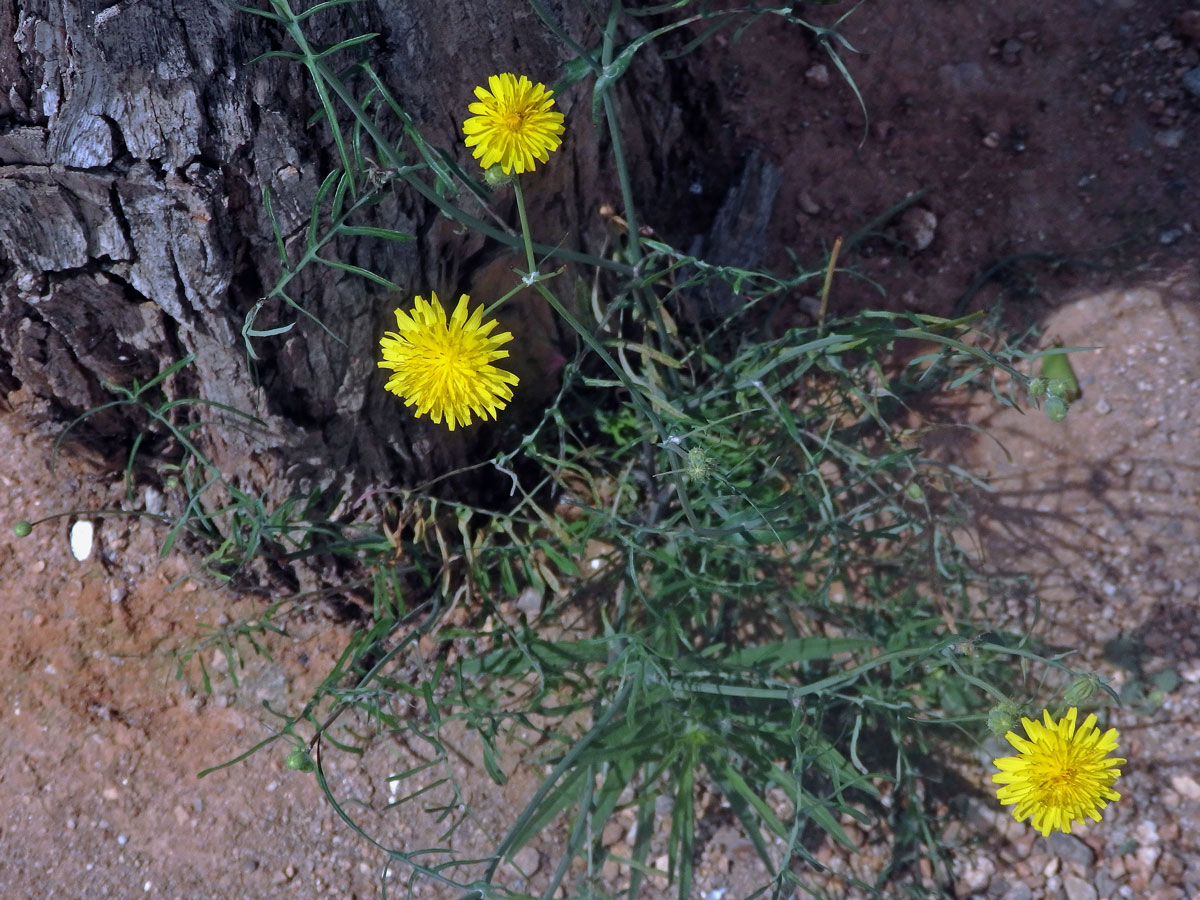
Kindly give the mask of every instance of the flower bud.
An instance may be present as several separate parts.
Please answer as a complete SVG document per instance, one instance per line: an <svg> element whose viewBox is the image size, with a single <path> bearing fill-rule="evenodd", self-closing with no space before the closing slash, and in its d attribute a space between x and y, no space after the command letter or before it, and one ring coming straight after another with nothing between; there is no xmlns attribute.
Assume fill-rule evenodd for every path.
<svg viewBox="0 0 1200 900"><path fill-rule="evenodd" d="M21 520L14 524L13 529L14 535L19 538L24 538L31 534L32 530L32 524L26 520Z"/></svg>
<svg viewBox="0 0 1200 900"><path fill-rule="evenodd" d="M1019 704L1011 700L1005 700L998 704L988 713L987 726L990 732L1000 738L1010 731L1014 729L1020 717L1021 710Z"/></svg>
<svg viewBox="0 0 1200 900"><path fill-rule="evenodd" d="M1100 679L1092 673L1079 674L1069 683L1064 693L1064 700L1070 706L1080 706L1093 696L1100 684Z"/></svg>
<svg viewBox="0 0 1200 900"><path fill-rule="evenodd" d="M1074 387L1067 378L1051 378L1047 383L1046 390L1049 395L1061 398L1069 403L1073 399Z"/></svg>
<svg viewBox="0 0 1200 900"><path fill-rule="evenodd" d="M1027 394L1032 401L1044 396L1047 392L1048 383L1047 379L1038 377L1031 380L1027 388Z"/></svg>
<svg viewBox="0 0 1200 900"><path fill-rule="evenodd" d="M700 447L693 447L688 452L688 462L685 470L688 478L694 481L703 481L709 477L713 468L711 460L705 450Z"/></svg>
<svg viewBox="0 0 1200 900"><path fill-rule="evenodd" d="M484 180L491 186L496 187L509 184L513 181L513 175L505 173L500 165L496 163L484 171Z"/></svg>
<svg viewBox="0 0 1200 900"><path fill-rule="evenodd" d="M1060 422L1066 418L1068 410L1068 404L1063 398L1052 394L1048 394L1045 400L1045 410L1046 414L1051 421Z"/></svg>
<svg viewBox="0 0 1200 900"><path fill-rule="evenodd" d="M307 752L299 747L291 751L286 758L285 763L289 769L306 772L313 771L315 766L311 758Z"/></svg>

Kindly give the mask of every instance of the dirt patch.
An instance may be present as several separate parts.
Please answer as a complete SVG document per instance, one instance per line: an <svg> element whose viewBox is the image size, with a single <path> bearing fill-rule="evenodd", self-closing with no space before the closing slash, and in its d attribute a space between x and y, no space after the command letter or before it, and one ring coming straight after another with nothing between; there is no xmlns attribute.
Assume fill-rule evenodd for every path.
<svg viewBox="0 0 1200 900"><path fill-rule="evenodd" d="M1200 793L1192 750L1200 725L1200 518L1198 514L1200 422L1195 419L1194 389L1200 378L1200 279L1192 268L1133 287L1071 297L1046 321L1046 330L1069 345L1096 348L1073 357L1083 394L1062 423L981 402L972 418L993 437L971 441L965 453L953 454L976 471L988 473L992 492L978 499L977 529L982 548L995 572L1026 576L1029 588L1005 601L1008 625L1016 630L1032 626L1035 636L1070 654L1067 664L1102 674L1120 694L1124 705L1111 711L1110 724L1120 729L1124 765L1118 801L1099 823L1047 841L984 798L972 806L973 836L992 835L986 848L962 849L964 890L1002 896L1022 885L1045 897L1065 888L1069 896L1128 897L1180 900L1200 894ZM984 773L992 756L1009 755L1007 743L991 740L980 751Z"/></svg>
<svg viewBox="0 0 1200 900"><path fill-rule="evenodd" d="M909 308L949 315L980 276L1003 261L988 289L971 296L972 308L992 303L999 287L1016 288L1018 296L1054 293L1090 274L1141 265L1153 258L1185 258L1195 253L1197 198L1193 174L1200 169L1200 143L1194 138L1200 99L1185 87L1185 78L1200 62L1194 19L1172 0L978 3L948 0L920 5L898 2L865 3L837 27L859 54L831 39L865 100L866 114L825 50L803 32L766 15L733 43L721 35L702 51L702 69L713 72L731 96L730 146L762 148L784 176L771 227L771 262L780 272L792 268L786 247L808 266L820 265L838 235L848 239L841 263L858 276L837 279L832 309ZM805 7L804 14L812 23L831 27L848 7Z"/></svg>
<svg viewBox="0 0 1200 900"><path fill-rule="evenodd" d="M190 581L170 587L189 572L189 563L178 555L158 560L156 528L132 518L83 516L97 525L95 547L87 560L76 560L68 542L73 516L39 524L30 536L0 544L1 602L8 626L0 640L0 779L9 801L0 826L6 856L0 867L0 893L10 897L66 896L115 897L143 896L233 898L275 895L288 883L294 896L316 896L335 883L344 896L370 896L378 868L336 824L309 776L283 768L284 752L268 752L248 764L197 779L199 771L229 759L270 734L260 701L303 696L332 665L345 635L317 613L293 620L288 637L269 639L274 661L251 655L235 689L221 653L205 655L216 691L208 696L177 680L169 651L193 644L238 617L252 618L263 610L263 601L205 589ZM18 434L11 418L0 419L0 453L8 462L0 515L7 524L62 512L120 506L123 491L110 473L88 473L76 460L49 470L50 443Z"/></svg>

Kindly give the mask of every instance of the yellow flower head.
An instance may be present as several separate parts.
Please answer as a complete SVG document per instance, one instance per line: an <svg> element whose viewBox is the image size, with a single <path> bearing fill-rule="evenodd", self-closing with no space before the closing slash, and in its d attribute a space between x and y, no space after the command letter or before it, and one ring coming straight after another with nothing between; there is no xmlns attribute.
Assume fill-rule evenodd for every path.
<svg viewBox="0 0 1200 900"><path fill-rule="evenodd" d="M541 83L534 84L525 76L504 73L488 77L488 88L476 87L474 92L479 101L469 105L469 111L474 114L463 123L466 147L473 147L473 155L485 170L499 164L505 174L520 173L535 170L535 160L548 162L550 152L557 150L561 143L559 136L564 132L563 114L549 110L554 103L552 95Z"/></svg>
<svg viewBox="0 0 1200 900"><path fill-rule="evenodd" d="M1018 752L1018 756L995 759L994 763L1000 770L991 781L1004 786L997 789L997 796L1003 805L1015 804L1013 815L1019 821L1032 817L1032 825L1046 837L1053 829L1070 833L1072 820L1083 822L1085 816L1098 822L1108 801L1120 800L1120 794L1111 788L1121 773L1115 766L1126 763L1126 759L1110 758L1106 754L1117 749L1118 731L1111 728L1102 734L1096 728L1096 715L1089 715L1081 726L1076 727L1077 709L1072 706L1057 723L1044 710L1044 724L1021 717L1027 740L1010 731L1005 736Z"/></svg>
<svg viewBox="0 0 1200 900"><path fill-rule="evenodd" d="M449 322L436 294L432 292L430 302L417 295L412 312L395 311L399 333L387 332L381 339L383 360L378 363L379 367L393 370L385 388L403 399L407 408L416 405L417 418L428 412L434 424L440 424L444 416L450 432L459 424L470 425L472 412L484 419L496 417L496 411L504 408L513 395L509 386L518 384L517 376L491 365L493 361L510 356L500 346L512 340L509 332L488 336L498 323L494 319L483 325L481 305L468 315L468 295L462 295Z"/></svg>

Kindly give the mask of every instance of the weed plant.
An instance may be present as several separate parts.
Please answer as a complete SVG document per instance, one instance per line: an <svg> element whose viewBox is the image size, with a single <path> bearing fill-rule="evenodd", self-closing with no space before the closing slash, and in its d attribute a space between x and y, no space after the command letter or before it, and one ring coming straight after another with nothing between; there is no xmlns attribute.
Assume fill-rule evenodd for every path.
<svg viewBox="0 0 1200 900"><path fill-rule="evenodd" d="M621 815L637 822L622 890L632 900L660 875L652 860L663 854L680 900L692 897L701 817L735 819L763 863L762 893L820 895L818 848L825 841L857 853L848 823L894 836L892 863L864 891L905 883L910 894L935 893L951 879L925 783L937 780L951 741L979 739L992 706L1038 690L1019 683L1031 667L1077 675L1022 636L990 630L975 602L990 590L955 539L955 505L971 476L924 457L905 411L921 394L982 388L1007 405L1034 382L1017 369L1026 353L976 330L981 320L866 311L773 334L752 326L780 299L828 288L833 259L783 275L717 266L640 233L638 204L625 161L616 85L639 51L687 27L685 53L723 28L741 29L762 18L810 32L853 87L840 55L851 47L836 29L812 25L787 7L720 10L686 0L647 8L612 2L598 47L584 47L533 0L532 12L576 54L554 89L591 92L592 111L612 149L627 224L614 253L591 255L470 215L459 200L490 203L495 189L455 163L462 149L432 145L370 63L371 33L315 48L305 26L348 0L328 0L298 12L285 0L240 8L280 31L282 56L311 77L340 162L322 181L301 247L289 246L276 226L280 278L244 320L246 354L308 319L266 329L255 326L263 307L280 302L308 316L291 287L298 272L316 264L353 273L390 292L398 285L331 255L338 240L411 240L369 216L382 191L411 190L460 225L526 254L528 269L512 287L534 286L579 338L556 398L511 447L474 465L512 489L507 502L475 505L445 499L435 483L392 494L382 519L334 529L301 497L269 502L239 493L188 439L194 429L213 426L159 395L172 373L119 393L117 403L137 404L183 448L177 476L188 498L171 522L164 552L184 527L212 541L209 563L228 576L265 552L277 560L332 553L354 567L373 591L371 613L315 695L297 712L278 711L277 733L232 763L283 740L291 767L312 771L334 808L409 883L430 882L463 897L601 896L605 823ZM330 752L362 753L365 725L423 748L427 760L395 776L400 797L388 814L436 806L449 836L465 818L447 735L469 733L491 778L502 785L518 757L549 772L487 853L471 859L432 835L427 846L389 846L326 780ZM562 834L561 852L532 887L505 877L500 866L549 827ZM697 287L710 280L728 283L745 304L726 319L699 324L684 313ZM641 37L621 45L616 37L632 18L644 23ZM928 348L907 362L896 353L900 344ZM921 858L932 862L933 880L918 875Z"/></svg>

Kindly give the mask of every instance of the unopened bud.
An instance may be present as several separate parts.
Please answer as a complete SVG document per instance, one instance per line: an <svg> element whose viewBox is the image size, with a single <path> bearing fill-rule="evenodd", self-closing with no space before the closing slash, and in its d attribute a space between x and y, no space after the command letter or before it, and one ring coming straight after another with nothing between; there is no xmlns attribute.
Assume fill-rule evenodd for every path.
<svg viewBox="0 0 1200 900"><path fill-rule="evenodd" d="M296 748L290 752L286 758L285 763L289 769L306 772L314 770L315 766L309 754L304 749Z"/></svg>
<svg viewBox="0 0 1200 900"><path fill-rule="evenodd" d="M1001 737L1015 728L1021 713L1020 705L1013 700L1005 700L995 706L988 714L987 725L990 732L997 737Z"/></svg>
<svg viewBox="0 0 1200 900"><path fill-rule="evenodd" d="M513 180L513 175L505 173L500 164L495 164L484 171L484 180L490 185L494 187L510 184Z"/></svg>
<svg viewBox="0 0 1200 900"><path fill-rule="evenodd" d="M14 524L13 529L14 535L19 538L23 538L29 536L32 531L32 524L24 519Z"/></svg>
<svg viewBox="0 0 1200 900"><path fill-rule="evenodd" d="M1038 377L1031 380L1027 388L1027 393L1031 400L1035 400L1043 396L1047 393L1048 382L1047 379Z"/></svg>
<svg viewBox="0 0 1200 900"><path fill-rule="evenodd" d="M688 461L686 469L687 478L694 481L703 481L709 477L713 468L712 463L706 451L700 447L693 447L688 452Z"/></svg>
<svg viewBox="0 0 1200 900"><path fill-rule="evenodd" d="M1048 381L1046 391L1052 396L1061 398L1068 402L1074 399L1074 387L1068 379L1064 378L1053 378Z"/></svg>
<svg viewBox="0 0 1200 900"><path fill-rule="evenodd" d="M1060 422L1066 418L1068 411L1068 404L1062 397L1051 394L1048 394L1045 400L1045 410L1046 414L1051 421Z"/></svg>
<svg viewBox="0 0 1200 900"><path fill-rule="evenodd" d="M1089 673L1076 676L1068 685L1064 693L1064 701L1071 706L1078 706L1090 699L1099 687L1100 679L1094 674Z"/></svg>

